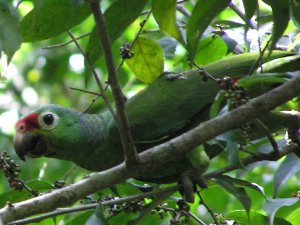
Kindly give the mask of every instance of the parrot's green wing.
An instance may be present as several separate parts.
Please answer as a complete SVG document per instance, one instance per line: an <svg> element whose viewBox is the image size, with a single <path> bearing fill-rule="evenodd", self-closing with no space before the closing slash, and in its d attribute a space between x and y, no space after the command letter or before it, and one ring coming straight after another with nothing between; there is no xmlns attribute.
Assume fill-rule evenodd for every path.
<svg viewBox="0 0 300 225"><path fill-rule="evenodd" d="M162 76L153 83L133 97L127 101L126 107L132 133L136 143L149 143L164 140L170 136L175 136L187 126L191 123L195 116L197 116L197 123L201 122L208 119L207 109L214 101L215 97L220 89L215 81L209 79L205 81L197 68L196 69L186 73L178 74L178 79L169 79L167 74ZM257 54L249 53L235 56L204 66L203 69L216 78L220 78L226 76L246 76L257 58ZM262 60L265 61L284 56L288 53L275 51L269 59L266 55ZM118 135L116 125L113 123L110 127L109 135L117 141L116 135Z"/></svg>

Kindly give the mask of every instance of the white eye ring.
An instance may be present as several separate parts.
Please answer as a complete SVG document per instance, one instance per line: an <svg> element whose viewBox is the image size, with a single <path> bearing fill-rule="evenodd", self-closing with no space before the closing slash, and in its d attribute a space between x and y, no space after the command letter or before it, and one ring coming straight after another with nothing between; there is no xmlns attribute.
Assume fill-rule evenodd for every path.
<svg viewBox="0 0 300 225"><path fill-rule="evenodd" d="M49 130L53 129L58 123L59 119L58 115L54 113L49 111L44 111L46 112L41 113L38 119L40 125L42 129Z"/></svg>

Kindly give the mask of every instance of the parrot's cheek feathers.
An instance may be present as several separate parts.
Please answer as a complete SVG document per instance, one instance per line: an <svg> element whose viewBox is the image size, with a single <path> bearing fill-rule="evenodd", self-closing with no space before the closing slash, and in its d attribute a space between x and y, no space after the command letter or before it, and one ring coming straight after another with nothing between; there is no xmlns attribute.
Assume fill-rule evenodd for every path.
<svg viewBox="0 0 300 225"><path fill-rule="evenodd" d="M25 160L26 155L30 157L35 158L49 154L47 146L44 140L38 135L33 134L28 132L24 133L17 132L14 138L14 147L16 152L20 159Z"/></svg>

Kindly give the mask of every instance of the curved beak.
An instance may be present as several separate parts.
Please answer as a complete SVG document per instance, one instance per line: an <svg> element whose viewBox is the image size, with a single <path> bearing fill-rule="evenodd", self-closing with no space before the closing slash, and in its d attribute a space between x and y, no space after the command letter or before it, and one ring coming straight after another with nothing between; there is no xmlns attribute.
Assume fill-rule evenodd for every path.
<svg viewBox="0 0 300 225"><path fill-rule="evenodd" d="M33 134L29 132L19 132L17 131L13 141L15 150L19 158L25 161L25 155L27 155L30 151L34 150L40 138L38 135Z"/></svg>

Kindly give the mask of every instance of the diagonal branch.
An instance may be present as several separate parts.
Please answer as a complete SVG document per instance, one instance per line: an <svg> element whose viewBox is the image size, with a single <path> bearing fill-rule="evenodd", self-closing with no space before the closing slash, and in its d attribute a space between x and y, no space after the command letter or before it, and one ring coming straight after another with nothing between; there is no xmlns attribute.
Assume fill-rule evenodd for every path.
<svg viewBox="0 0 300 225"><path fill-rule="evenodd" d="M108 81L111 87L113 95L115 100L116 112L116 120L121 137L124 154L125 161L127 165L131 165L133 166L138 164L138 160L136 148L134 144L132 135L130 129L128 118L125 109L125 103L126 99L121 89L119 82L117 78L117 73L112 54L111 44L105 24L104 18L100 8L99 1L97 0L91 0L89 1L92 13L93 13L97 29L99 34L100 44L103 50L104 55L109 78Z"/></svg>
<svg viewBox="0 0 300 225"><path fill-rule="evenodd" d="M145 170L158 167L169 161L182 156L182 154L199 145L228 130L239 127L243 124L256 118L270 111L276 107L299 95L300 91L300 74L291 80L267 93L260 96L254 99L247 104L223 115L201 124L196 128L185 133L180 136L162 144L154 147L144 152L139 154L140 159L146 163L137 168L127 168L124 163L102 172L95 173L77 183L41 196L8 206L0 210L0 216L5 224L11 221L40 213L50 211L58 207L69 205L90 194L117 183L119 183L130 177L142 177ZM248 160L254 160L255 156L251 156ZM299 146L293 150L299 152ZM222 172L225 172L235 168L230 168ZM287 150L284 154L291 152L291 150ZM195 73L198 71L190 71L190 73ZM207 175L208 178L213 175ZM273 156L270 160L274 160ZM251 162L243 162L246 164Z"/></svg>

